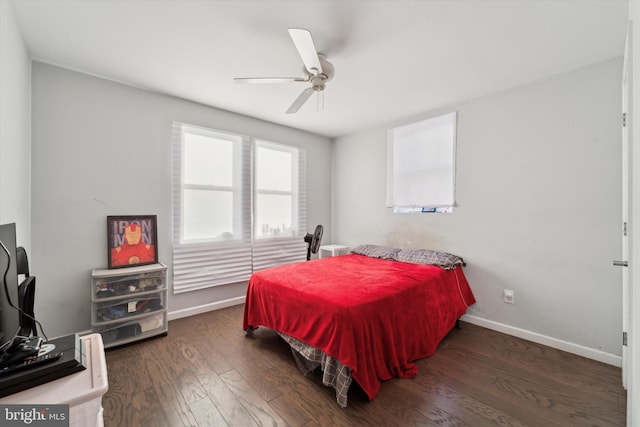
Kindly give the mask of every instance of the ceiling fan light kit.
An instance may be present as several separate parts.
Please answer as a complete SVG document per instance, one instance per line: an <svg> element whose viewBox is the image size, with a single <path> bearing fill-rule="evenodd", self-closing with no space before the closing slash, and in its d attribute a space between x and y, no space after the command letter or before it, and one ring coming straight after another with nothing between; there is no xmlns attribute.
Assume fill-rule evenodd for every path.
<svg viewBox="0 0 640 427"><path fill-rule="evenodd" d="M318 74L314 75L307 72L307 77L309 81L311 81L313 90L318 91L324 91L325 83L331 80L335 74L335 70L333 66L330 62L326 60L326 56L322 53L318 53L317 56L321 65L321 70Z"/></svg>
<svg viewBox="0 0 640 427"><path fill-rule="evenodd" d="M319 93L324 91L326 83L334 77L335 73L335 67L327 60L325 55L317 52L311 34L308 30L300 29L288 29L289 33L304 65L303 70L305 78L287 77L265 77L235 78L234 81L241 83L259 84L264 83L280 83L303 82L312 84L301 93L286 111L286 114L292 114L297 112L311 96L315 92Z"/></svg>

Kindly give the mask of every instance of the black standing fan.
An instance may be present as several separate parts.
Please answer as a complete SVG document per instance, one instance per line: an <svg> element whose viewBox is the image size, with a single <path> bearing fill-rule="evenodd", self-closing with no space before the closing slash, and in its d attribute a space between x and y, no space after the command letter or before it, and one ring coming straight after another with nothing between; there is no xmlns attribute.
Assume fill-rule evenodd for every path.
<svg viewBox="0 0 640 427"><path fill-rule="evenodd" d="M309 233L305 234L304 241L308 244L307 257L307 261L309 261L312 253L315 254L318 252L322 237L323 233L323 225L317 225L313 234Z"/></svg>

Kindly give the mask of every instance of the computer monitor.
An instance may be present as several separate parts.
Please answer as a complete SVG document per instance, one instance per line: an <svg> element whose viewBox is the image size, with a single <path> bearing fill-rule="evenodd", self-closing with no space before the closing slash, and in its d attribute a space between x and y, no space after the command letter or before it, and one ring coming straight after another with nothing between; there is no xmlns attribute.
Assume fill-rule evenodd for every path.
<svg viewBox="0 0 640 427"><path fill-rule="evenodd" d="M18 295L17 254L16 235L16 226L14 223L0 225L0 240L5 248L0 247L0 345L12 339L18 330L19 326L19 311L13 307L18 307L19 302ZM10 305L9 299L14 306Z"/></svg>

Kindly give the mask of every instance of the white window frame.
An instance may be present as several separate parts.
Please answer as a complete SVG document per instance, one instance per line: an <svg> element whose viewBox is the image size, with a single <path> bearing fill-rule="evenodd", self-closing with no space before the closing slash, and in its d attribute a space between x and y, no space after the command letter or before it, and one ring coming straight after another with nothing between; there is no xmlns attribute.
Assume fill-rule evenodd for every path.
<svg viewBox="0 0 640 427"><path fill-rule="evenodd" d="M286 234L280 237L298 236L300 233L300 205L299 192L300 180L299 176L300 172L299 149L291 146L271 142L263 140L255 140L254 147L254 162L257 163L257 150L260 148L277 151L285 152L291 155L291 188L289 191L281 190L259 189L257 183L257 177L254 178L254 187L253 194L256 199L259 194L280 195L291 196L291 230ZM254 221L253 233L255 238L259 239L276 238L280 236L258 236L257 221ZM257 218L256 210L258 206L254 199L254 218Z"/></svg>
<svg viewBox="0 0 640 427"><path fill-rule="evenodd" d="M387 157L387 189L386 206L393 208L395 213L423 213L427 212L446 213L452 212L455 202L455 167L457 112L453 112L388 130Z"/></svg>
<svg viewBox="0 0 640 427"><path fill-rule="evenodd" d="M184 190L219 191L227 191L232 193L233 203L233 212L241 212L243 205L249 205L249 193L243 193L244 186L243 181L247 179L244 172L249 166L243 163L250 161L242 152L246 149L246 145L240 136L184 124L181 128L181 152L184 153L187 142L185 136L188 133L228 141L233 144L233 171L232 184L228 186L206 185L185 183L185 159L182 155L180 171L181 175L180 202L180 214L178 218L184 218L185 209L184 202ZM218 237L195 239L185 239L184 222L179 220L179 235L177 240L180 244L203 243L225 240L225 241L234 240L239 241L246 240L248 223L243 223L243 218L236 214L233 218L233 232L231 237Z"/></svg>
<svg viewBox="0 0 640 427"><path fill-rule="evenodd" d="M181 123L173 122L173 216L174 232L173 255L173 294L192 291L210 287L248 281L253 271L281 264L306 260L306 244L303 239L306 232L306 153L304 149L219 131ZM231 238L184 239L183 215L184 211L183 200L184 189L193 187L184 183L183 145L185 132L223 139L229 138L238 143L234 154L242 156L234 169L234 209L241 209L234 217L234 232ZM255 200L254 167L254 149L261 144L270 148L285 149L292 153L292 168L296 171L296 180L292 181L294 195L292 203L292 232L286 235L256 239L253 224ZM195 186L194 188L216 190L216 186Z"/></svg>

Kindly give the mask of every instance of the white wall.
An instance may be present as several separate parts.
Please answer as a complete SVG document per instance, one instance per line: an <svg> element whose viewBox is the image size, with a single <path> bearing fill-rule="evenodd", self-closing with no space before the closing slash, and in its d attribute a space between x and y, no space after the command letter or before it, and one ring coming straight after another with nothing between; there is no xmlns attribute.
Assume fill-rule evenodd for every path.
<svg viewBox="0 0 640 427"><path fill-rule="evenodd" d="M174 120L290 144L306 148L308 163L308 227L325 224L330 233L330 183L331 141L326 138L175 98L146 91L34 61L32 90L33 118L32 264L39 281L35 310L52 336L90 329L90 269L107 267L106 215L153 214L158 215L159 260L171 265L172 211L171 124ZM193 311L199 307L244 296L246 283L169 296L169 312Z"/></svg>
<svg viewBox="0 0 640 427"><path fill-rule="evenodd" d="M30 250L30 156L31 152L30 135L30 78L31 68L29 56L16 24L11 3L0 0L0 171L0 223L16 222L17 244Z"/></svg>
<svg viewBox="0 0 640 427"><path fill-rule="evenodd" d="M622 59L596 65L527 86L470 101L458 106L431 112L361 133L337 139L334 144L333 242L352 246L363 243L374 243L409 248L429 248L447 251L463 256L468 263L465 271L478 302L470 313L482 324L505 325L605 353L604 358L614 362L621 353L621 304L620 271L611 264L620 253L620 110L620 88ZM458 109L456 196L458 205L452 214L393 215L385 206L386 128ZM502 302L502 289L514 289L516 305L508 305Z"/></svg>

